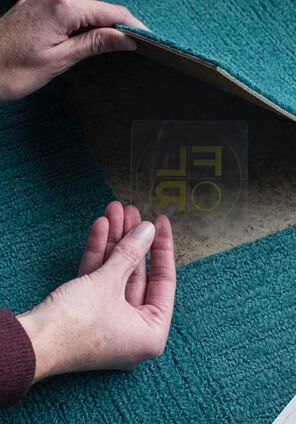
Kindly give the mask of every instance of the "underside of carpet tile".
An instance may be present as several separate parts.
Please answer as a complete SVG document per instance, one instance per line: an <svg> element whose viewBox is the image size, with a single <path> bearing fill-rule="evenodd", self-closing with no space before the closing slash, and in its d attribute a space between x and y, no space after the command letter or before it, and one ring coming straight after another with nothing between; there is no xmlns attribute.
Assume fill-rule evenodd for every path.
<svg viewBox="0 0 296 424"><path fill-rule="evenodd" d="M188 55L193 59L198 59L215 67L216 71L216 78L225 78L225 88L233 89L232 83L237 87L234 91L241 93L248 91L248 97L263 101L266 105L296 121L296 9L294 0L282 0L278 1L270 0L210 0L206 1L198 0L110 0L114 3L119 3L127 7L151 29L151 33L128 28L132 33L165 48L175 49L175 54L182 53ZM209 66L202 74L202 79L212 72ZM211 80L215 79L214 75Z"/></svg>

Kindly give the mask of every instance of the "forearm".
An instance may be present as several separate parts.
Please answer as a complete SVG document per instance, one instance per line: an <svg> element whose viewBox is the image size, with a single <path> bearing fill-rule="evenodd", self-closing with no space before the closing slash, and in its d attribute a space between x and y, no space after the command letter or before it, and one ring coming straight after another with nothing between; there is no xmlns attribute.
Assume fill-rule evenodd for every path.
<svg viewBox="0 0 296 424"><path fill-rule="evenodd" d="M3 309L0 313L0 409L11 406L23 398L32 384L35 373L35 356L31 342L24 329L10 311Z"/></svg>

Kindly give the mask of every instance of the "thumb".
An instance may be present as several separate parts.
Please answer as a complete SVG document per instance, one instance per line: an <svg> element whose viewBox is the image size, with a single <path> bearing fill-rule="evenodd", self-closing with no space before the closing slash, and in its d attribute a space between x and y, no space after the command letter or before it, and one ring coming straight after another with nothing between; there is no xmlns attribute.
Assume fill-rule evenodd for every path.
<svg viewBox="0 0 296 424"><path fill-rule="evenodd" d="M132 51L137 49L137 44L130 38L123 33L112 28L96 28L70 38L62 43L55 47L55 54L56 58L61 60L62 63L66 63L66 67L70 67L80 61L89 57L105 53L120 51Z"/></svg>
<svg viewBox="0 0 296 424"><path fill-rule="evenodd" d="M114 270L116 270L116 275L120 278L116 278L115 281L124 281L125 284L128 279L145 256L149 250L154 239L155 233L155 226L150 222L145 221L132 229L114 248L109 258L101 269L102 272L104 267L106 271L114 275Z"/></svg>

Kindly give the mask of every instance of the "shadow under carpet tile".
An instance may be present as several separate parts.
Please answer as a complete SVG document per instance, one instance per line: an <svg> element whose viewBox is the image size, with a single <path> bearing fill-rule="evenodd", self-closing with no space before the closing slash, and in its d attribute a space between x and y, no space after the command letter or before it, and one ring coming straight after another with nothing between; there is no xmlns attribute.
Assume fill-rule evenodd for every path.
<svg viewBox="0 0 296 424"><path fill-rule="evenodd" d="M173 48L214 65L256 93L263 96L288 113L296 120L296 76L295 72L296 64L295 46L296 38L296 9L293 0L283 0L279 1L267 0L238 1L234 0L210 0L206 2L199 0L164 0L160 3L153 0L112 0L111 3L118 3L127 7L150 28L151 32L131 28L127 30L157 44Z"/></svg>

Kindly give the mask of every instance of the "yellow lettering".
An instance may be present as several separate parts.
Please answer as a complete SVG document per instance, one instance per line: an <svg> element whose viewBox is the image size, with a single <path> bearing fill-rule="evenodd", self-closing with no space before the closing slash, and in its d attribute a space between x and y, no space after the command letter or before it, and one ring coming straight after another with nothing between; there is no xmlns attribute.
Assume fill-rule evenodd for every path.
<svg viewBox="0 0 296 424"><path fill-rule="evenodd" d="M156 208L156 213L160 213L167 205L172 204L177 204L181 213L186 211L186 181L164 181L156 186L155 191L156 195L159 200L159 202ZM178 189L178 194L176 195L164 194L169 190L173 189Z"/></svg>
<svg viewBox="0 0 296 424"><path fill-rule="evenodd" d="M215 169L215 176L218 177L222 175L222 150L221 146L196 146L192 147L192 152L195 153L214 153L214 159L194 159L193 161L193 165L196 166L203 166L214 167Z"/></svg>

